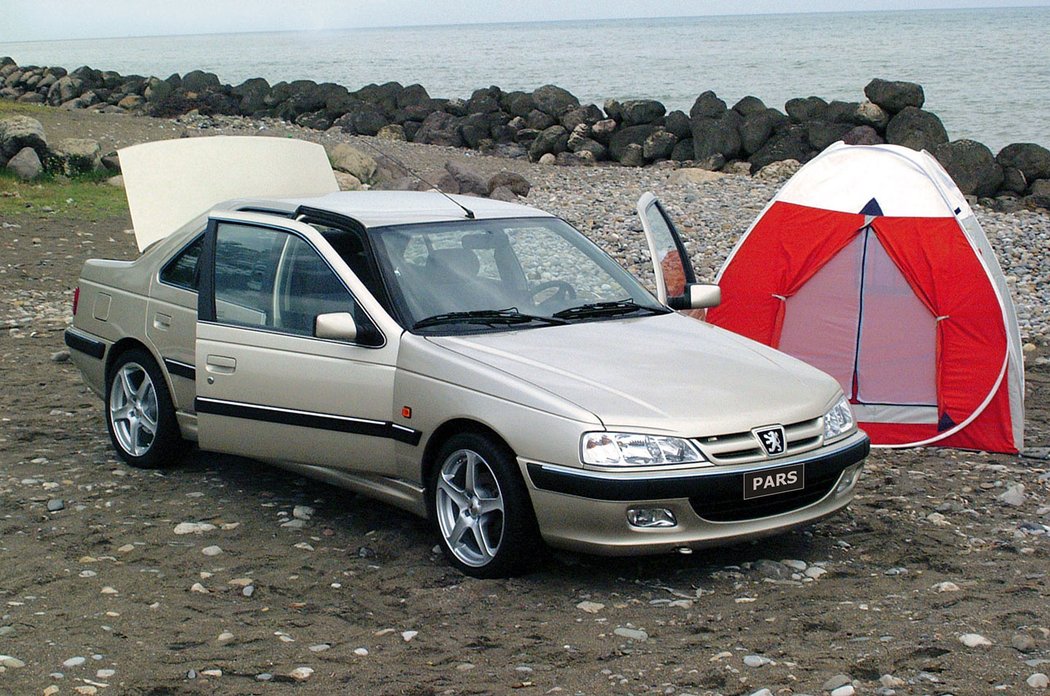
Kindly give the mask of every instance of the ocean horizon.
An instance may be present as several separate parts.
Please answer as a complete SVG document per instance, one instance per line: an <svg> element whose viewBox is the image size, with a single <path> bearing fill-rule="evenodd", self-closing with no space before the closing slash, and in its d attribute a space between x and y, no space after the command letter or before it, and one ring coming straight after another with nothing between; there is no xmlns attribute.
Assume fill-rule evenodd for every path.
<svg viewBox="0 0 1050 696"><path fill-rule="evenodd" d="M1050 26L1050 7L852 12L552 21L132 37L0 43L0 52L22 65L79 66L157 77L199 69L218 74L221 81L236 84L257 76L275 82L302 79L339 83L352 90L376 82L421 83L433 97L469 97L474 89L495 85L505 90L531 90L548 83L562 86L584 102L601 106L605 99L649 98L687 112L698 94L711 89L730 105L749 94L780 110L788 99L813 95L829 100L862 101L864 86L873 78L912 81L924 86L927 108L942 119L951 139L969 138L987 144L994 152L1013 141L1050 145L1050 121L1043 115L1050 96L1050 42L1043 27Z"/></svg>

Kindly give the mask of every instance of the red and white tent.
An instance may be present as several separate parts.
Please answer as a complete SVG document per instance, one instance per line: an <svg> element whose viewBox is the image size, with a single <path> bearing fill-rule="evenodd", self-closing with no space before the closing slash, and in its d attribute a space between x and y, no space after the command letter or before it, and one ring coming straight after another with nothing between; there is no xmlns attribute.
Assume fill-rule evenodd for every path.
<svg viewBox="0 0 1050 696"><path fill-rule="evenodd" d="M1019 452L1023 438L1023 361L1015 313L1003 274L986 237L967 202L943 168L929 154L895 146L852 146L836 143L804 166L787 182L737 244L719 274L723 303L708 312L708 321L791 354L835 376L854 405L858 420L877 446L933 445L1002 452Z"/></svg>

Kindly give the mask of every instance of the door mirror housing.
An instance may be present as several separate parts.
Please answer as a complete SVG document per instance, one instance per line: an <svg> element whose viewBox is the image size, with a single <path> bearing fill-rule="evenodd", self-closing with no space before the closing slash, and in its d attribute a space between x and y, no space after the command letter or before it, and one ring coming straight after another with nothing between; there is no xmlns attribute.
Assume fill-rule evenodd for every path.
<svg viewBox="0 0 1050 696"><path fill-rule="evenodd" d="M687 285L683 295L668 298L668 306L677 310L693 310L717 307L721 301L721 291L718 285L692 283Z"/></svg>
<svg viewBox="0 0 1050 696"><path fill-rule="evenodd" d="M347 312L321 314L316 317L314 333L316 338L350 342L354 342L358 337L358 327L352 315Z"/></svg>

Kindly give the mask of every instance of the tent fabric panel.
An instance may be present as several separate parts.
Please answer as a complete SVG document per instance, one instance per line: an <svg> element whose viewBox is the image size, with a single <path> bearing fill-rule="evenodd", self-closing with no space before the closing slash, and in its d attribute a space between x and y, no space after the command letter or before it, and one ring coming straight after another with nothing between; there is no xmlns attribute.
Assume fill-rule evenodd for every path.
<svg viewBox="0 0 1050 696"><path fill-rule="evenodd" d="M938 320L937 394L940 413L955 423L962 423L971 417L997 387L1007 349L1006 333L998 297L985 270L955 219L877 218L871 225L887 253L917 296Z"/></svg>
<svg viewBox="0 0 1050 696"><path fill-rule="evenodd" d="M870 404L853 404L853 408L856 419L862 424L879 423L918 424L936 426L938 422L938 414L936 406Z"/></svg>
<svg viewBox="0 0 1050 696"><path fill-rule="evenodd" d="M863 236L859 234L818 271L795 294L785 300L784 315L778 349L826 372L839 381L844 393L851 394L855 368L857 320L860 310L860 273L863 251Z"/></svg>
<svg viewBox="0 0 1050 696"><path fill-rule="evenodd" d="M1011 414L1009 380L1004 377L992 400L976 419L958 432L951 435L936 443L943 446L1016 454L1020 448L1014 441Z"/></svg>
<svg viewBox="0 0 1050 696"><path fill-rule="evenodd" d="M863 403L907 405L937 405L936 319L917 297L876 236L869 233L866 240L864 258L862 312L860 316L860 339L857 351L856 401Z"/></svg>
<svg viewBox="0 0 1050 696"><path fill-rule="evenodd" d="M723 267L719 280L722 293L722 304L708 312L708 322L773 347L778 347L784 316L784 300L796 294L807 281L855 237L864 224L864 215L843 213L775 201L766 211L738 246L727 265Z"/></svg>

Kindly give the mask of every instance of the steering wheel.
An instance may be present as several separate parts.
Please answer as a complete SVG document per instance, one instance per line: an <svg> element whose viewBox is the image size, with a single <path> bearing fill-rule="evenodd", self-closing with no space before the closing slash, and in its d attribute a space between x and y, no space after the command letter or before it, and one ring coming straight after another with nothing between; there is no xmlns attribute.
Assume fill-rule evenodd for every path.
<svg viewBox="0 0 1050 696"><path fill-rule="evenodd" d="M560 280L552 280L538 284L531 289L531 294L534 301L542 293L553 288L557 288L556 292L539 303L539 305L558 304L563 303L567 300L572 300L576 298L576 291L574 287L566 281Z"/></svg>

